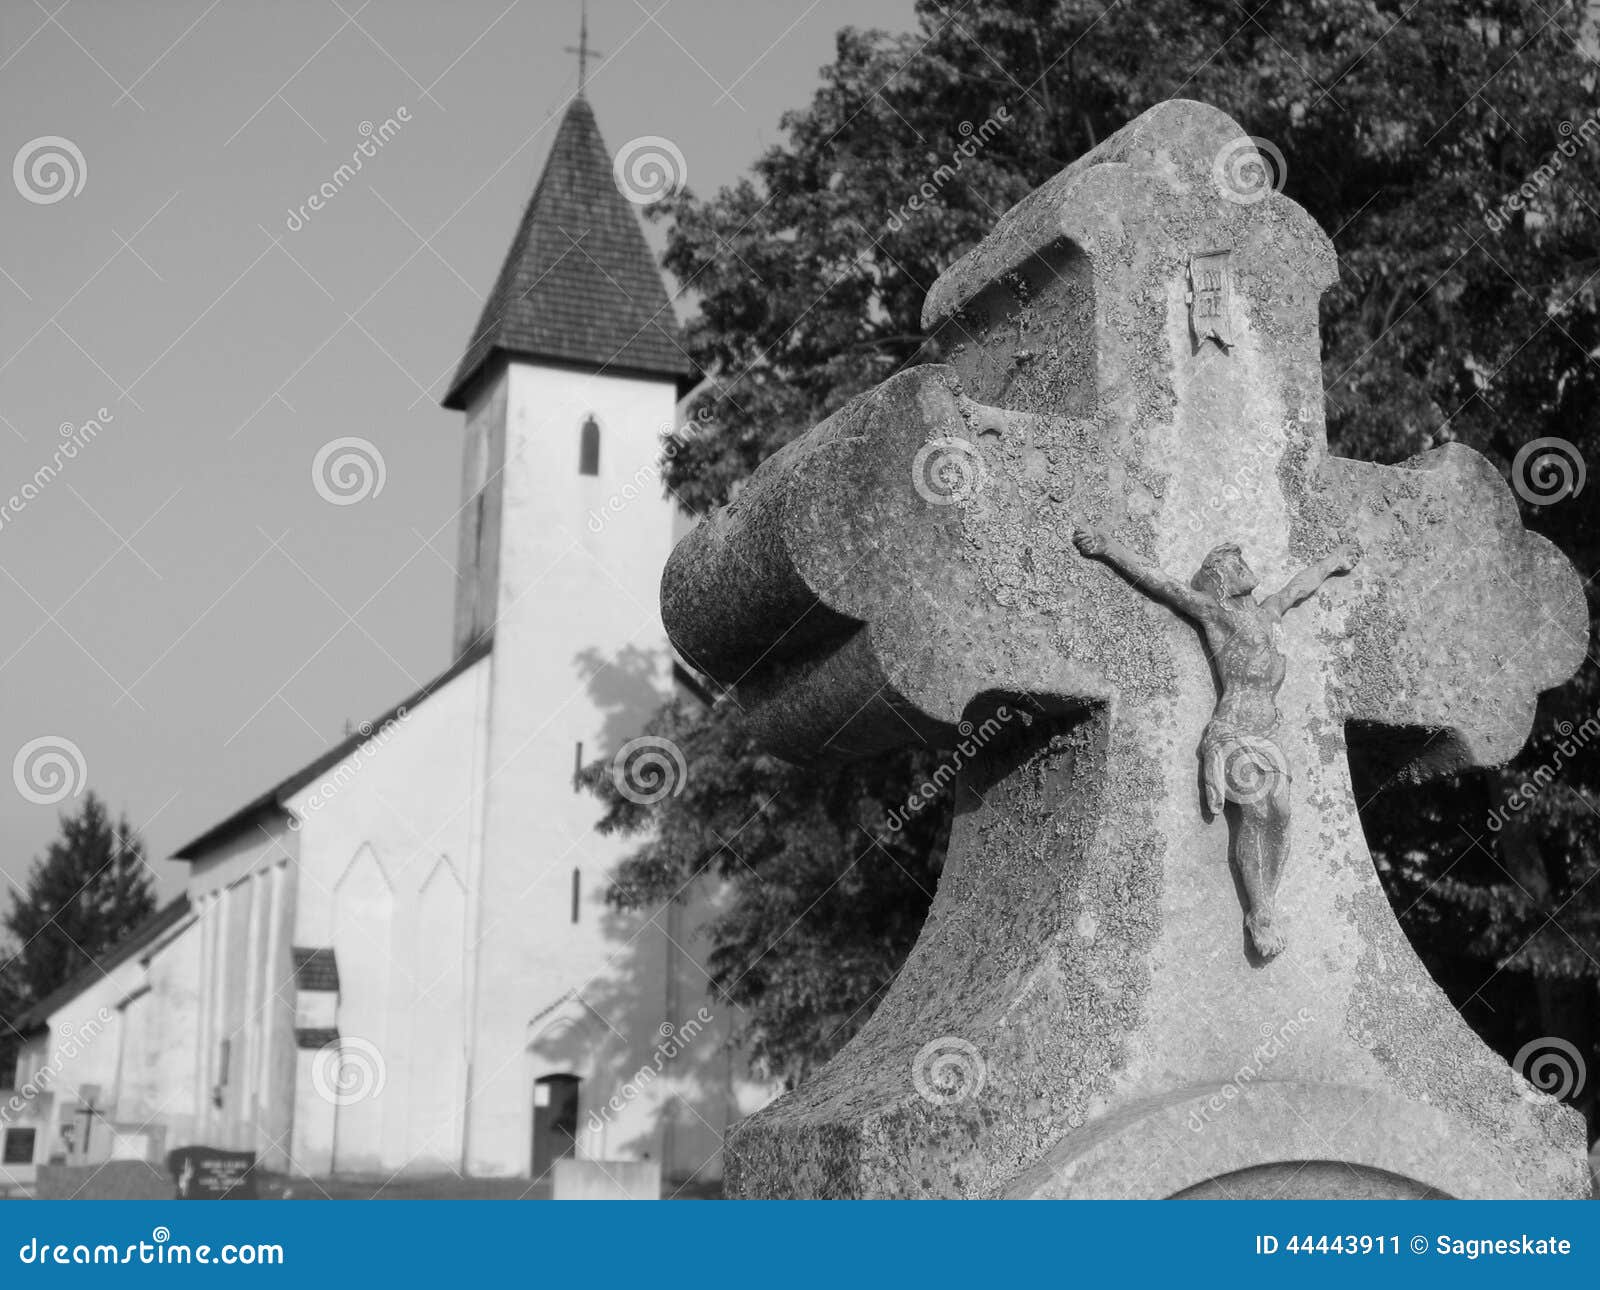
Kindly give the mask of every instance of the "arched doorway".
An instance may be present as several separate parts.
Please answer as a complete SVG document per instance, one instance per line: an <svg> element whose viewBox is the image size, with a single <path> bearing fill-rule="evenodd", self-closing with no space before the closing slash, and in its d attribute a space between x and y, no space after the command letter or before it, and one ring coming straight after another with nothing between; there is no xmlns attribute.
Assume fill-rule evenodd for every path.
<svg viewBox="0 0 1600 1290"><path fill-rule="evenodd" d="M574 1075L558 1073L535 1080L532 1143L532 1176L536 1181L545 1178L558 1159L575 1156L578 1121L580 1078Z"/></svg>

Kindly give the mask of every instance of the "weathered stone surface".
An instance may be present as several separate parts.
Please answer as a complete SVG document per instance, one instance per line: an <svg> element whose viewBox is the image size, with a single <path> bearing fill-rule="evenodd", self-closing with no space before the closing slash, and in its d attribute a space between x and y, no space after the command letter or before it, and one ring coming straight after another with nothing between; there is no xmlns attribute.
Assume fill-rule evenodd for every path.
<svg viewBox="0 0 1600 1290"><path fill-rule="evenodd" d="M1578 1117L1523 1084L1465 1025L1416 959L1377 883L1350 789L1345 733L1381 732L1415 776L1505 760L1525 740L1537 694L1570 676L1583 655L1588 621L1578 578L1550 544L1523 531L1510 493L1488 462L1454 445L1390 468L1329 457L1322 406L1316 301L1336 270L1331 244L1302 209L1275 192L1247 201L1227 189L1225 162L1250 146L1235 122L1199 103L1157 106L1004 215L991 237L940 278L924 311L948 362L894 377L776 455L675 553L662 584L666 623L686 658L739 690L769 746L791 759L863 755L916 738L947 746L981 733L981 751L964 759L949 857L927 925L896 983L861 1034L815 1080L743 1125L727 1149L732 1192L760 1196L1156 1196L1301 1186L1360 1194L1581 1196L1588 1189ZM1284 621L1280 741L1292 775L1291 859L1277 898L1289 950L1265 964L1247 949L1225 823L1202 815L1195 750L1217 694L1195 629L1072 547L1072 529L1092 524L1184 580L1213 545L1236 540L1270 589L1347 539L1362 547L1361 563Z"/></svg>

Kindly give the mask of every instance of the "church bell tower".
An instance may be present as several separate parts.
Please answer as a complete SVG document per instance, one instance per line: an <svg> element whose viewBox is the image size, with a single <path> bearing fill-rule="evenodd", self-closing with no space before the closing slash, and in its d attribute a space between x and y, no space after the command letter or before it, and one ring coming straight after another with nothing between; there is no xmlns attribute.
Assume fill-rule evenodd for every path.
<svg viewBox="0 0 1600 1290"><path fill-rule="evenodd" d="M671 691L671 658L659 615L658 580L673 540L675 514L656 473L663 436L674 428L677 402L691 374L680 329L634 210L614 182L612 158L581 88L562 117L546 163L442 405L465 413L465 445L453 641L457 656L489 644L491 670L483 722L481 840L469 864L468 1106L464 1163L473 1174L526 1174L539 1059L530 1054L529 1017L548 1004L548 982L582 981L617 970L615 950L598 934L604 876L630 847L595 833L600 803L572 783L575 766L612 753L635 734Z"/></svg>

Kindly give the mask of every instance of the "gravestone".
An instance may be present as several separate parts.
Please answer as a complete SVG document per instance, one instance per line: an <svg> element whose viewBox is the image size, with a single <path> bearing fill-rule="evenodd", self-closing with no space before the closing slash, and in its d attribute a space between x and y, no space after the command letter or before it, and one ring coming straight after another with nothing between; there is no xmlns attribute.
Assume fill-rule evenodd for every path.
<svg viewBox="0 0 1600 1290"><path fill-rule="evenodd" d="M1452 444L1392 467L1336 458L1326 448L1317 306L1337 267L1330 241L1301 207L1262 185L1255 147L1231 119L1206 105L1175 100L1152 109L1003 215L992 235L937 280L923 314L946 362L896 375L766 461L738 496L676 548L663 579L664 620L685 658L734 690L764 745L792 760L865 756L914 740L956 751L955 821L940 886L919 941L872 1019L817 1077L744 1123L726 1144L729 1194L758 1197L1578 1196L1587 1193L1581 1119L1524 1082L1467 1027L1411 951L1374 873L1350 785L1346 739L1383 747L1410 778L1505 761L1526 739L1538 693L1568 678L1584 654L1588 618L1579 579L1551 544L1523 531L1511 493L1487 460ZM1173 608L1205 555L1230 542L1281 600L1274 615L1229 582L1260 666L1207 655L1235 647ZM1245 736L1271 744L1252 769L1277 795L1271 864L1246 812L1264 800L1230 768L1221 813L1207 811L1207 758ZM1244 925L1258 899L1272 924L1258 944ZM1218 679L1246 675L1253 692L1220 699ZM1252 862L1275 879L1253 891L1239 875ZM1108 541L1129 567L1107 565Z"/></svg>
<svg viewBox="0 0 1600 1290"><path fill-rule="evenodd" d="M166 1165L175 1185L177 1198L188 1200L254 1200L259 1198L255 1168L257 1155L253 1152L231 1151L202 1146L186 1146L167 1153Z"/></svg>
<svg viewBox="0 0 1600 1290"><path fill-rule="evenodd" d="M592 1160L567 1157L554 1162L551 1180L551 1198L555 1200L615 1200L652 1201L661 1199L662 1189L660 1161Z"/></svg>

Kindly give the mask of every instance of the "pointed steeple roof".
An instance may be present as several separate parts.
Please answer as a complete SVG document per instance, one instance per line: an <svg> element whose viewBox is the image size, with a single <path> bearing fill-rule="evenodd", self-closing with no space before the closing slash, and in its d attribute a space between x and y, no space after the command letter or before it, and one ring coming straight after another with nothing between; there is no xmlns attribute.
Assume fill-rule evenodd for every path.
<svg viewBox="0 0 1600 1290"><path fill-rule="evenodd" d="M504 354L573 364L621 374L642 374L680 380L692 374L681 333L659 272L632 207L615 186L611 158L587 100L580 94L572 100L560 125L548 159L469 344L442 403L445 408L464 411L473 383Z"/></svg>

